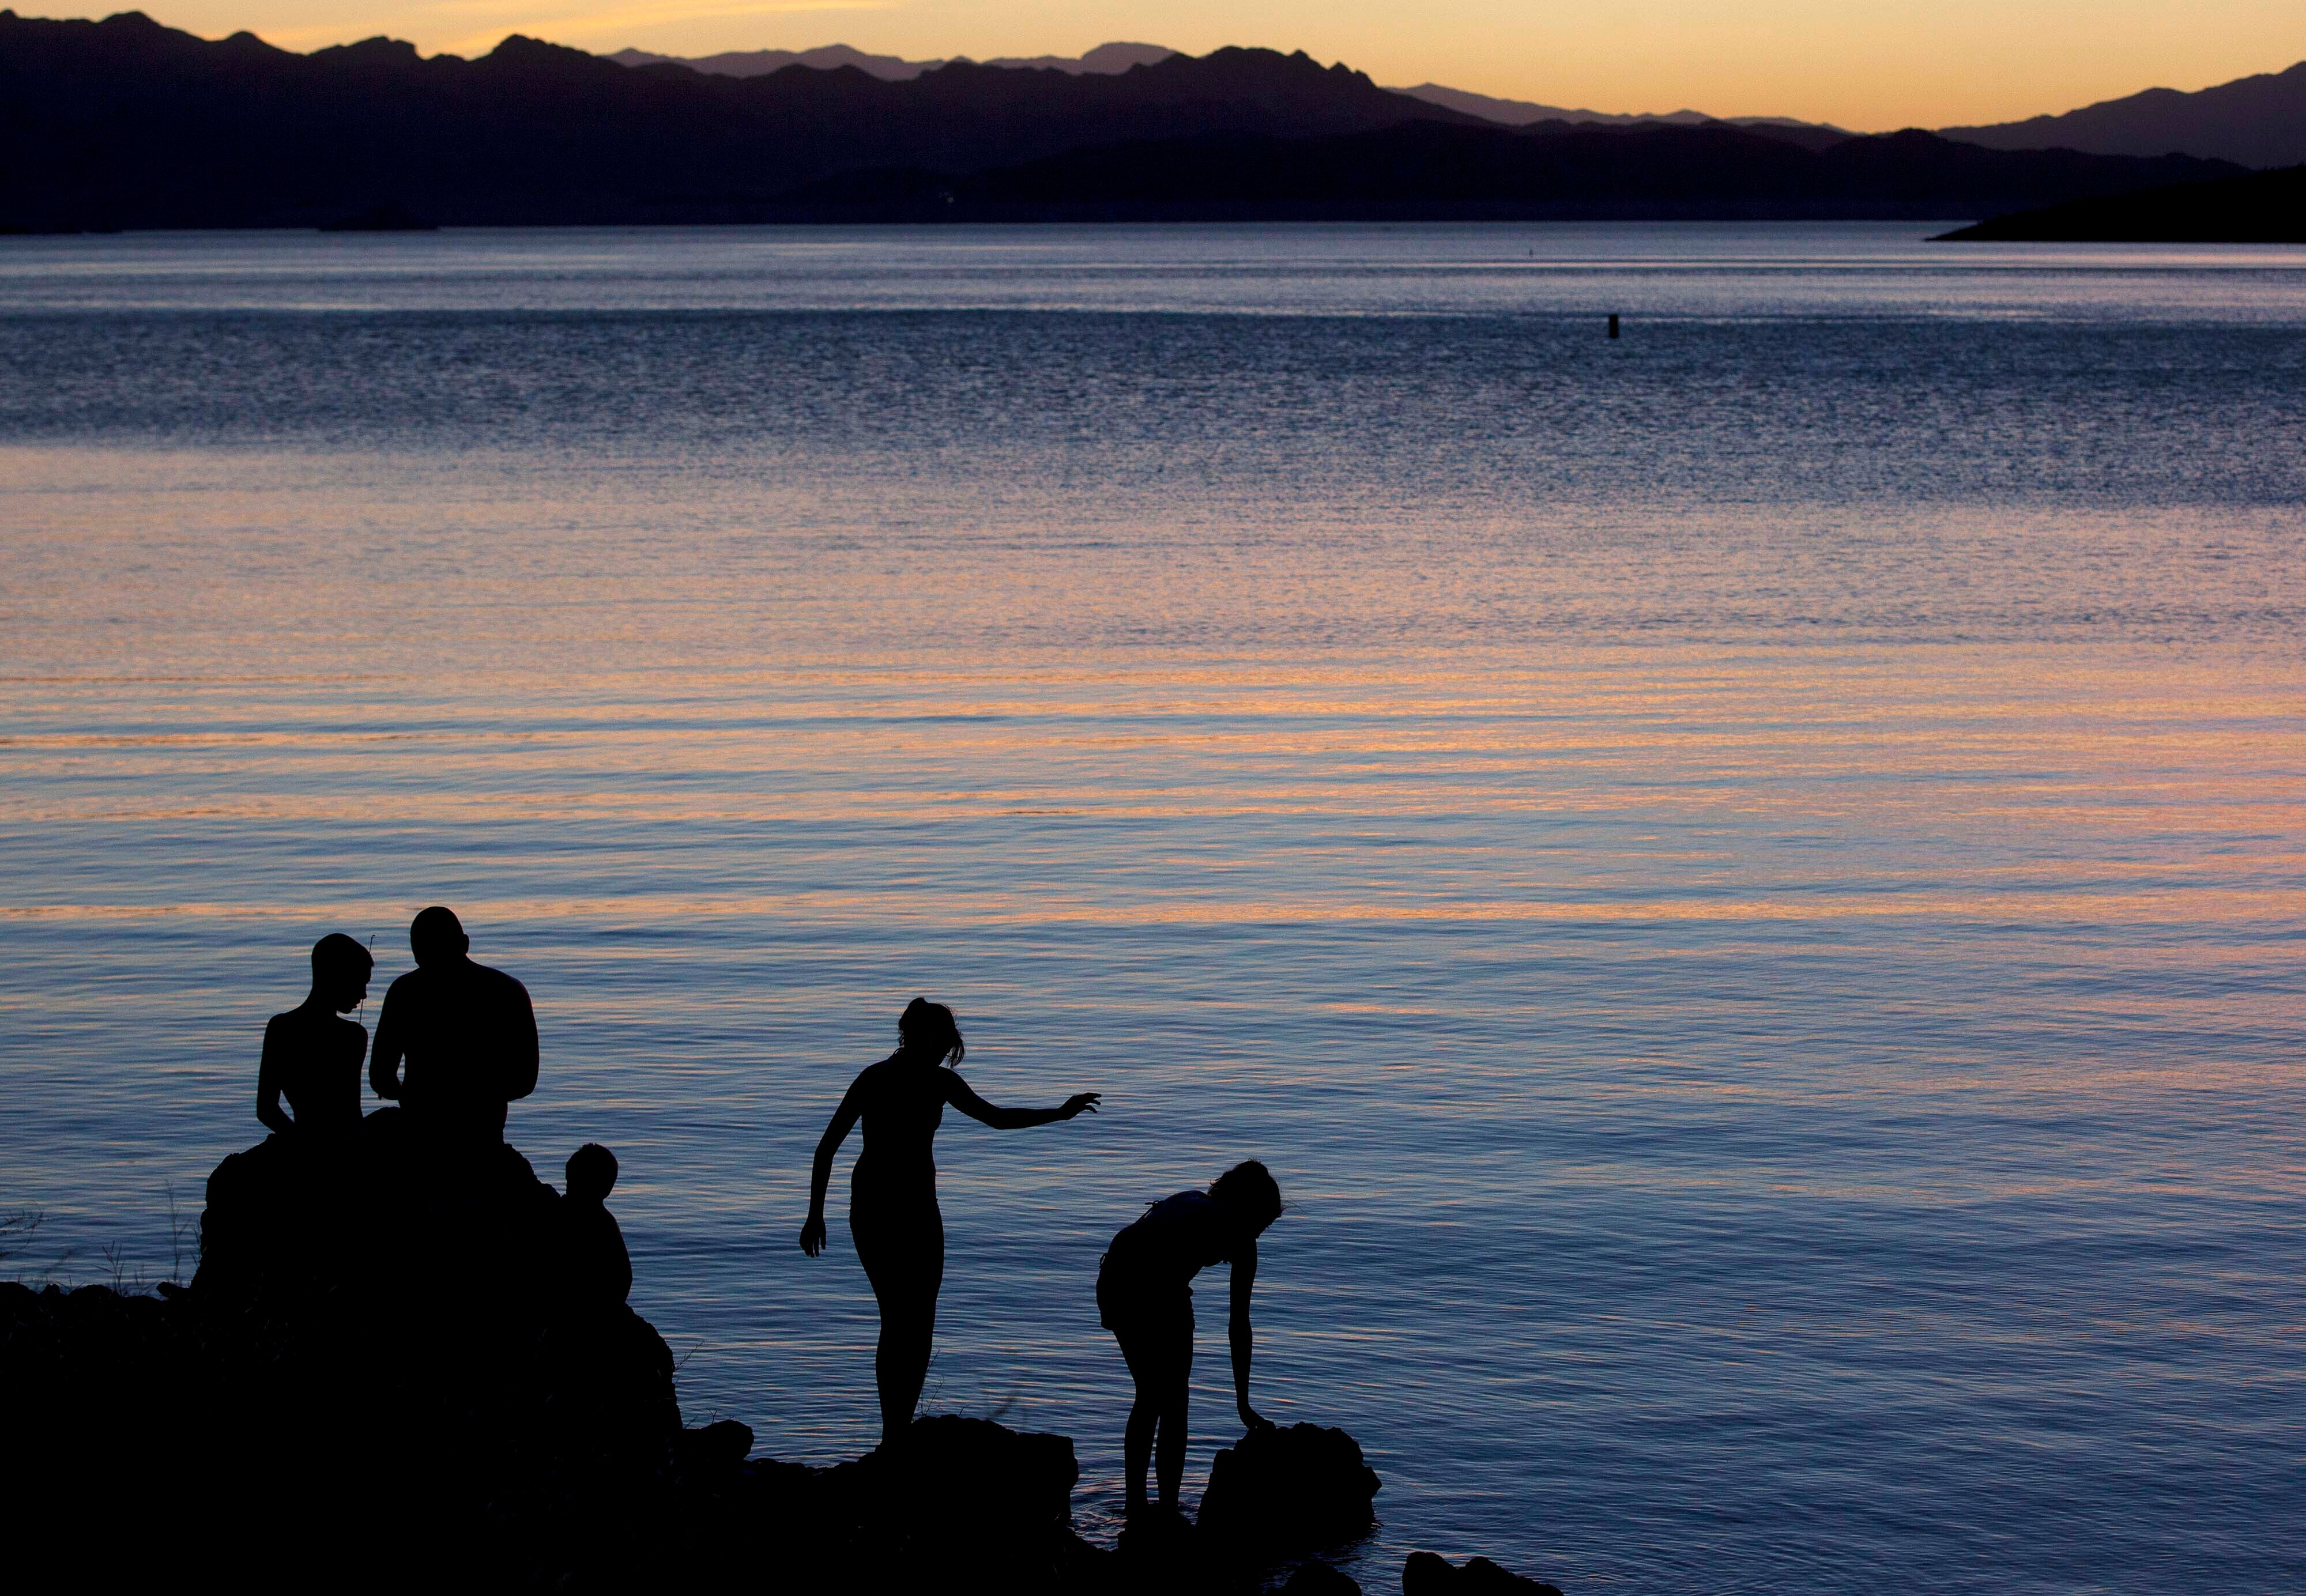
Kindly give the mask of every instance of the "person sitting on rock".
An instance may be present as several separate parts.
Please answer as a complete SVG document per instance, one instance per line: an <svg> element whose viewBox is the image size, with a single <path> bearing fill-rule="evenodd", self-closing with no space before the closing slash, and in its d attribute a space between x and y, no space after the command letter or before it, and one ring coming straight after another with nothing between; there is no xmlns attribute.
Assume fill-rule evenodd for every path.
<svg viewBox="0 0 2306 1596"><path fill-rule="evenodd" d="M1284 1211L1277 1183L1263 1164L1251 1159L1226 1172L1207 1191L1187 1191L1160 1201L1115 1236L1101 1261L1096 1293L1102 1324L1115 1334L1136 1387L1124 1436L1125 1508L1134 1517L1147 1507L1146 1472L1158 1434L1157 1474L1162 1508L1177 1513L1188 1433L1188 1395L1195 1329L1190 1281L1201 1268L1229 1260L1231 1267L1229 1335L1238 1417L1247 1430L1269 1427L1248 1402L1251 1356L1251 1294L1257 1269L1257 1239Z"/></svg>
<svg viewBox="0 0 2306 1596"><path fill-rule="evenodd" d="M851 1233L882 1315L875 1366L884 1445L897 1440L911 1421L931 1360L936 1303L944 1265L944 1234L936 1198L933 1141L947 1104L994 1129L1046 1125L1097 1111L1099 1093L1078 1093L1053 1109L998 1107L979 1097L952 1068L964 1057L964 1042L950 1008L916 997L898 1022L899 1047L890 1057L860 1071L841 1101L815 1153L808 1213L799 1241L810 1258L819 1257L826 1242L824 1208L834 1158L851 1129L863 1119L864 1146L851 1175Z"/></svg>
<svg viewBox="0 0 2306 1596"><path fill-rule="evenodd" d="M438 906L423 909L413 922L409 939L417 967L391 983L381 1007L371 1063L371 1084L380 1097L400 1102L414 1125L443 1149L475 1154L491 1152L502 1143L509 1101L527 1097L537 1084L540 1054L535 1020L527 991L517 979L469 959L469 940L454 912Z"/></svg>
<svg viewBox="0 0 2306 1596"><path fill-rule="evenodd" d="M632 1284L632 1264L617 1220L603 1205L617 1179L619 1166L613 1153L599 1144L588 1143L578 1148L567 1161L564 1199L560 1211L567 1256L568 1286L571 1299L582 1306L604 1308L625 1303Z"/></svg>
<svg viewBox="0 0 2306 1596"><path fill-rule="evenodd" d="M364 1027L342 1016L364 1002L374 962L367 950L348 935L332 933L318 941L312 952L312 983L308 996L298 1007L272 1018L266 1028L260 1063L257 1118L272 1131L305 1137L347 1134L358 1128L362 1116L360 1074L369 1039Z"/></svg>

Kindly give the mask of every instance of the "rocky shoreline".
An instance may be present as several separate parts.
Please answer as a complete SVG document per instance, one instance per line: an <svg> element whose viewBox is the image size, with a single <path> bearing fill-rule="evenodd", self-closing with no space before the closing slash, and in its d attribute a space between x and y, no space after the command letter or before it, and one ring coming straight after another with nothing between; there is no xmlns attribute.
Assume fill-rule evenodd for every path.
<svg viewBox="0 0 2306 1596"><path fill-rule="evenodd" d="M902 1444L826 1469L752 1456L753 1432L736 1422L683 1428L670 1349L640 1315L574 1289L559 1194L512 1148L451 1167L408 1137L397 1110L379 1110L353 1139L316 1148L280 1135L222 1163L211 1177L195 1281L150 1296L0 1283L0 1372L12 1410L0 1485L19 1532L13 1556L168 1578L226 1574L240 1587L381 1590L425 1583L572 1592L664 1588L740 1579L799 1591L996 1588L1017 1592L1253 1592L1275 1583L1304 1596L1359 1588L1323 1560L1373 1528L1378 1479L1345 1432L1303 1424L1251 1435L1217 1455L1198 1522L1133 1526L1112 1551L1081 1539L1069 1521L1078 1468L1070 1439L951 1415L918 1420ZM1476 1559L1461 1569L1419 1553L1403 1573L1404 1591L1550 1590Z"/></svg>

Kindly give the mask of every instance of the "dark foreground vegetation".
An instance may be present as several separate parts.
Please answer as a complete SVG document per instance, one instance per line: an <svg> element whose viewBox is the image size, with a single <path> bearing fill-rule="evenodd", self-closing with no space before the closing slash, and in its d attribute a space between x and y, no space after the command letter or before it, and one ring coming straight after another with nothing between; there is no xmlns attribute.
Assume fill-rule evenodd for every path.
<svg viewBox="0 0 2306 1596"><path fill-rule="evenodd" d="M1379 88L1362 73L1267 50L1229 49L1097 75L952 64L903 81L799 66L741 80L667 64L636 67L515 35L483 58L420 57L411 45L380 38L297 55L243 33L208 42L128 13L98 22L42 21L0 11L0 125L13 155L0 166L0 231L354 226L610 225L767 222L1558 218L1932 218L1978 216L2239 173L2218 160L1981 149L1917 132L1848 139L1815 128L1544 123L1509 128Z"/></svg>
<svg viewBox="0 0 2306 1596"><path fill-rule="evenodd" d="M0 1475L14 1530L13 1567L104 1567L125 1579L229 1578L239 1589L404 1589L422 1584L561 1591L693 1588L738 1578L797 1591L995 1589L1021 1592L1246 1592L1293 1560L1300 1593L1353 1588L1319 1557L1367 1533L1379 1482L1347 1434L1309 1425L1257 1431L1217 1455L1198 1523L1158 1519L1132 1528L1116 1552L1092 1546L1071 1529L1068 1502L1078 1472L1071 1440L951 1415L917 1421L899 1444L829 1469L751 1457L752 1432L734 1421L684 1429L667 1344L592 1268L572 1206L508 1146L481 1157L446 1158L409 1134L402 1110L381 1109L334 1141L277 1134L212 1174L194 1283L151 1295L0 1284L0 1380L11 1409ZM1543 1590L1492 1568L1420 1566L1419 1590Z"/></svg>
<svg viewBox="0 0 2306 1596"><path fill-rule="evenodd" d="M1951 241L2284 243L2306 243L2306 165L2204 183L2160 187L2118 196L2084 201L2002 216L1942 235Z"/></svg>

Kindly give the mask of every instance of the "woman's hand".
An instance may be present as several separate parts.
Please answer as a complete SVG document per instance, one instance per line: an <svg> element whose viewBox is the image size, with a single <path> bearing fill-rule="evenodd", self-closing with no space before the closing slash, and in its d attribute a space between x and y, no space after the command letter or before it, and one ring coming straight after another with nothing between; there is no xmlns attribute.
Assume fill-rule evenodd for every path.
<svg viewBox="0 0 2306 1596"><path fill-rule="evenodd" d="M1102 1094L1089 1092L1076 1095L1067 1099L1059 1111L1061 1119L1069 1120L1084 1112L1097 1113Z"/></svg>
<svg viewBox="0 0 2306 1596"><path fill-rule="evenodd" d="M824 1220L821 1215L812 1214L803 1226L799 1235L799 1246L806 1255L814 1259L820 1255L825 1245L826 1231Z"/></svg>

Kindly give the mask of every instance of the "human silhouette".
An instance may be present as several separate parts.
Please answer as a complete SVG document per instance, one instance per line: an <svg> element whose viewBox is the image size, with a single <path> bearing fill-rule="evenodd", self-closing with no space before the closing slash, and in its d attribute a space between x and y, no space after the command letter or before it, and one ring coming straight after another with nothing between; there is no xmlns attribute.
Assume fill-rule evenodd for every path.
<svg viewBox="0 0 2306 1596"><path fill-rule="evenodd" d="M1284 1211L1277 1183L1264 1165L1252 1159L1227 1170L1207 1191L1187 1191L1160 1201L1116 1235L1101 1260L1097 1289L1101 1323L1115 1335L1136 1388L1124 1435L1125 1511L1141 1516L1147 1506L1145 1476L1158 1430L1157 1477L1162 1507L1173 1515L1177 1510L1188 1433L1188 1397L1195 1329L1190 1281L1202 1267L1231 1261L1229 1336L1238 1416L1249 1430L1269 1427L1248 1403L1252 1341L1249 1303L1257 1269L1257 1239Z"/></svg>
<svg viewBox="0 0 2306 1596"><path fill-rule="evenodd" d="M369 1035L359 1023L340 1017L364 1002L374 961L365 948L348 935L331 934L317 942L312 952L312 985L303 1004L271 1018L266 1028L259 1071L257 1118L272 1131L305 1137L347 1134L356 1130L362 1118L360 1080Z"/></svg>
<svg viewBox="0 0 2306 1596"><path fill-rule="evenodd" d="M564 1199L560 1212L566 1237L568 1286L572 1300L587 1307L615 1307L626 1302L632 1283L631 1260L617 1221L603 1205L617 1179L619 1165L611 1151L598 1144L588 1143L578 1148L567 1161Z"/></svg>
<svg viewBox="0 0 2306 1596"><path fill-rule="evenodd" d="M437 905L420 911L411 926L410 943L417 967L392 982L382 1004L372 1053L371 1082L379 1097L400 1101L414 1123L443 1149L472 1153L488 1152L502 1143L508 1103L534 1090L539 1071L539 1039L528 992L517 979L469 959L469 940L454 912Z"/></svg>
<svg viewBox="0 0 2306 1596"><path fill-rule="evenodd" d="M965 1055L963 1040L950 1008L916 997L899 1020L899 1047L890 1057L862 1071L842 1098L815 1152L809 1215L799 1239L805 1254L816 1258L825 1246L824 1204L833 1158L854 1124L864 1120L864 1145L852 1172L850 1229L882 1315L875 1369L886 1445L910 1423L930 1360L936 1302L944 1271L944 1237L936 1193L932 1143L946 1104L997 1130L1038 1126L1096 1112L1101 1095L1081 1092L1052 1109L1003 1108L983 1100L952 1069Z"/></svg>

